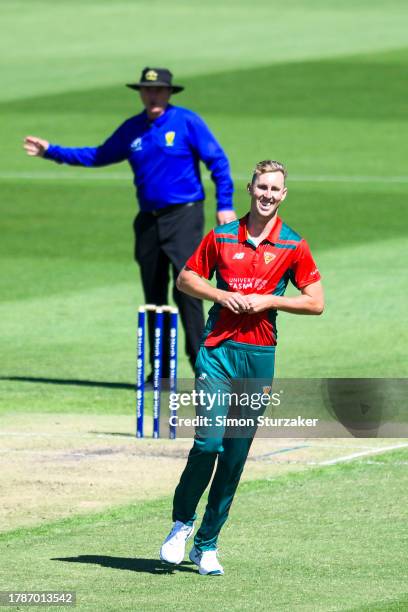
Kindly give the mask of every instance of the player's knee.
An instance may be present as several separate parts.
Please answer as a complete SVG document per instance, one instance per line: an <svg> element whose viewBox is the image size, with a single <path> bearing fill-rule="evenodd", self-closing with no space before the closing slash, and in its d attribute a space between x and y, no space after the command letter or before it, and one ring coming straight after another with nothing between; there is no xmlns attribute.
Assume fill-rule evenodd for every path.
<svg viewBox="0 0 408 612"><path fill-rule="evenodd" d="M200 452L209 454L222 452L223 450L222 438L212 437L207 438L196 438L194 443L196 447Z"/></svg>

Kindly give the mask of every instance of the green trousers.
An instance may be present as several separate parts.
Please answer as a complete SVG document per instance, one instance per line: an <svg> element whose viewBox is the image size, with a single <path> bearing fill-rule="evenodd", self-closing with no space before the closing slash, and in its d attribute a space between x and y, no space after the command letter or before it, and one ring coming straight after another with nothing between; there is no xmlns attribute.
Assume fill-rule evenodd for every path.
<svg viewBox="0 0 408 612"><path fill-rule="evenodd" d="M266 410L257 404L255 409L248 404L247 398L259 398L260 394L270 392L274 371L275 346L257 346L225 340L220 346L212 348L201 346L196 363L196 390L204 392L217 400L201 404L196 411L198 416L209 416L212 424L197 427L193 446L189 454L187 463L175 492L173 503L173 520L192 525L196 517L196 508L204 492L212 479L208 497L208 501L202 523L194 538L194 544L200 550L216 549L219 533L227 518L246 460L256 429L256 417ZM248 425L224 425L224 418L242 417Z"/></svg>

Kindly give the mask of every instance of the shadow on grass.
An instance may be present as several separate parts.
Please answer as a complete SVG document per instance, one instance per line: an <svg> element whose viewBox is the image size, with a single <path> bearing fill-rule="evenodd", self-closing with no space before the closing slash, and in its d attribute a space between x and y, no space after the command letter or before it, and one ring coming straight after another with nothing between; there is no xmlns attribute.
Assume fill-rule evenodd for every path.
<svg viewBox="0 0 408 612"><path fill-rule="evenodd" d="M180 572L195 572L192 562L183 562L179 565L169 565L164 563L158 559L134 558L115 557L102 555L80 555L76 557L54 558L50 560L75 563L96 564L105 567L116 569L155 574L171 574L176 571Z"/></svg>
<svg viewBox="0 0 408 612"><path fill-rule="evenodd" d="M136 438L136 433L115 432L96 431L91 431L87 432L90 434L106 436L113 436Z"/></svg>
<svg viewBox="0 0 408 612"><path fill-rule="evenodd" d="M358 54L347 57L275 62L271 64L197 75L185 79L186 91L182 99L182 105L204 114L220 113L224 116L226 107L230 116L281 117L332 117L363 120L406 121L406 63L408 55L408 48L404 47L393 51L393 56L383 51L374 53ZM116 109L117 126L121 119L135 113L133 97L125 95L123 85L117 83L108 87L95 87L31 97L18 100L1 102L0 107L1 112L50 114L56 117L61 114L93 112L102 116L106 113L112 115L112 109ZM264 96L253 96L261 81L265 85ZM276 86L279 82L279 94Z"/></svg>
<svg viewBox="0 0 408 612"><path fill-rule="evenodd" d="M34 377L14 376L9 376L7 377L0 377L0 380L35 383L60 385L93 387L115 389L135 390L135 385L131 383L123 383L113 382L95 381L85 380L50 378Z"/></svg>

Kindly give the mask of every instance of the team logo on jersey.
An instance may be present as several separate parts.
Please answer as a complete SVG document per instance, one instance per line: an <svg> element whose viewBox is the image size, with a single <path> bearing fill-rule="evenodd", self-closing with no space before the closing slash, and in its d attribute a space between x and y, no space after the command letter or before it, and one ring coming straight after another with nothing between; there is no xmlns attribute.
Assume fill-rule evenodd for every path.
<svg viewBox="0 0 408 612"><path fill-rule="evenodd" d="M173 146L176 133L173 131L169 131L171 132L166 132L165 137L166 142L166 146L169 147Z"/></svg>
<svg viewBox="0 0 408 612"><path fill-rule="evenodd" d="M142 149L142 138L140 137L138 137L131 143L130 148L133 151L141 151Z"/></svg>
<svg viewBox="0 0 408 612"><path fill-rule="evenodd" d="M158 73L157 72L153 70L148 70L145 75L145 79L148 81L156 81L158 77Z"/></svg>
<svg viewBox="0 0 408 612"><path fill-rule="evenodd" d="M263 394L268 395L270 395L272 387L270 386L263 386Z"/></svg>
<svg viewBox="0 0 408 612"><path fill-rule="evenodd" d="M243 252L239 252L235 253L232 259L234 259L239 260L244 258L245 253Z"/></svg>
<svg viewBox="0 0 408 612"><path fill-rule="evenodd" d="M206 373L202 373L198 376L198 380L202 381L206 379L207 378L207 374Z"/></svg>
<svg viewBox="0 0 408 612"><path fill-rule="evenodd" d="M265 264L268 264L276 258L276 255L273 253L269 252L265 251L267 252L264 252L264 258Z"/></svg>

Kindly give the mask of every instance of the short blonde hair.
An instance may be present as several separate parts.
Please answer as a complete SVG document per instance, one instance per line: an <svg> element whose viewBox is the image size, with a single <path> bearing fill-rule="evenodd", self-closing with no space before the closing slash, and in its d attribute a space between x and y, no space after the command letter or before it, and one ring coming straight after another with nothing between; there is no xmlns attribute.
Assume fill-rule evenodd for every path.
<svg viewBox="0 0 408 612"><path fill-rule="evenodd" d="M264 173L271 172L281 172L286 180L287 176L287 171L284 165L278 161L274 160L263 160L265 161L258 162L255 167L253 172L252 181L251 181L253 185L256 177Z"/></svg>

